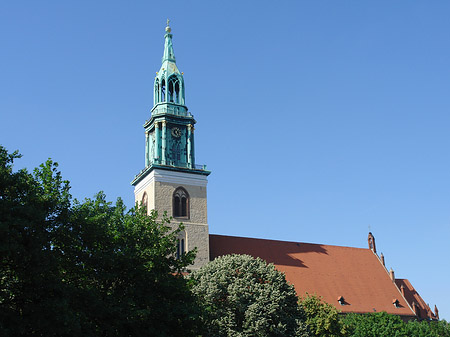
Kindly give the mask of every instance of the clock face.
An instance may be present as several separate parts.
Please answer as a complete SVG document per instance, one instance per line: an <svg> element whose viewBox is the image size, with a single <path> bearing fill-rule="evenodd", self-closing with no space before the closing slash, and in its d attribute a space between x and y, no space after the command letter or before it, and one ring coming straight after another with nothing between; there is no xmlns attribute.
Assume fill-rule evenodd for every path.
<svg viewBox="0 0 450 337"><path fill-rule="evenodd" d="M174 127L173 129L172 127L171 133L173 137L178 138L181 136L181 131L178 127Z"/></svg>

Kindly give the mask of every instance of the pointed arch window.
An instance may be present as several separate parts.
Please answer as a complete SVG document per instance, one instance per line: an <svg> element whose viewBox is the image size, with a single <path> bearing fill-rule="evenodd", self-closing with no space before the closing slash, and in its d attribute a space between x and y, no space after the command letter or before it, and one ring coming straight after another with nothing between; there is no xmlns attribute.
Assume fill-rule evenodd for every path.
<svg viewBox="0 0 450 337"><path fill-rule="evenodd" d="M173 196L173 217L176 218L182 218L189 219L189 195L187 191L182 187L179 187L174 191Z"/></svg>
<svg viewBox="0 0 450 337"><path fill-rule="evenodd" d="M141 206L146 208L147 210L148 208L148 196L146 192L145 191L142 197L141 204Z"/></svg>
<svg viewBox="0 0 450 337"><path fill-rule="evenodd" d="M180 99L180 83L179 79L175 76L171 76L168 81L168 94L169 102L178 103L179 103Z"/></svg>
<svg viewBox="0 0 450 337"><path fill-rule="evenodd" d="M165 102L165 85L166 87L165 79L162 79L161 84L161 94L160 96L161 102Z"/></svg>
<svg viewBox="0 0 450 337"><path fill-rule="evenodd" d="M177 248L176 255L176 259L179 259L184 255L185 251L185 243L184 239L179 239L177 242Z"/></svg>
<svg viewBox="0 0 450 337"><path fill-rule="evenodd" d="M186 252L186 233L183 231L179 233L177 241L176 254L176 259L180 259Z"/></svg>
<svg viewBox="0 0 450 337"><path fill-rule="evenodd" d="M159 103L160 102L159 95L160 97L159 92L160 91L159 84L159 79L156 79L155 84L155 90L154 95L155 99L155 103Z"/></svg>

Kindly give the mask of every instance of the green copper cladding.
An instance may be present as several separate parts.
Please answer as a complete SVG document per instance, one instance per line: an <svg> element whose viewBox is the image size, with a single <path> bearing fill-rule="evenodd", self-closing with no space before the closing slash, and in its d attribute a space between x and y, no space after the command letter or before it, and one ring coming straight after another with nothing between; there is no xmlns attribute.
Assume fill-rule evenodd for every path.
<svg viewBox="0 0 450 337"><path fill-rule="evenodd" d="M145 122L144 126L146 135L145 140L145 168L135 178L131 184L136 185L142 178L154 168L173 170L205 175L210 174L205 165L195 165L194 138L194 126L196 122L193 116L185 105L185 90L183 74L179 70L177 66L173 48L171 29L167 23L165 38L164 50L161 67L155 78L154 87L154 105L151 111L151 118Z"/></svg>
<svg viewBox="0 0 450 337"><path fill-rule="evenodd" d="M154 108L151 113L162 113L157 109L153 112L159 103L171 103L174 105L182 105L177 107L177 112L183 114L187 114L187 108L185 107L184 80L182 74L177 67L173 47L171 29L168 25L166 29L164 51L161 68L160 68L155 79Z"/></svg>
<svg viewBox="0 0 450 337"><path fill-rule="evenodd" d="M162 62L167 61L171 61L175 63L176 63L176 61L173 49L172 38L171 29L169 25L169 20L167 20L167 26L165 30L166 30L165 39L164 53L163 55Z"/></svg>

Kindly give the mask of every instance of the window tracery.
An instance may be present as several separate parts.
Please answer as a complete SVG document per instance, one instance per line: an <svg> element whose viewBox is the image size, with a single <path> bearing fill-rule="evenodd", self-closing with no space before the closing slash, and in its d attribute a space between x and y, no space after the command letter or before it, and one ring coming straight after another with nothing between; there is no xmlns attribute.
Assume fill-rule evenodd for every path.
<svg viewBox="0 0 450 337"><path fill-rule="evenodd" d="M174 192L173 197L173 217L178 218L184 218L188 219L189 217L189 195L187 191L182 187L178 187Z"/></svg>
<svg viewBox="0 0 450 337"><path fill-rule="evenodd" d="M179 79L175 76L171 76L168 81L168 94L169 102L178 103L179 103L180 89L180 83Z"/></svg>

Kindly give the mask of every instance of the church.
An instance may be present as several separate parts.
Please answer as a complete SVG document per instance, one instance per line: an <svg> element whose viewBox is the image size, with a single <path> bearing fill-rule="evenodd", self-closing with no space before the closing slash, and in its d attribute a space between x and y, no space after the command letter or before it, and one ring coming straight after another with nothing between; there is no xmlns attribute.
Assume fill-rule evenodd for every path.
<svg viewBox="0 0 450 337"><path fill-rule="evenodd" d="M318 295L344 313L354 312L358 313L381 312L398 315L405 319L415 318L435 320L440 318L435 305L433 312L408 280L396 278L393 270L386 270L384 256L377 253L374 236L369 232L367 249L298 242L290 242L209 234L209 228L207 218L207 184L210 171L195 162L194 126L196 122L185 103L185 86L183 75L178 69L173 49L171 29L167 24L162 62L154 83L154 101L150 117L144 124L145 134L145 168L130 182L134 187L135 200L147 206L148 210L155 209L161 214L165 212L172 217L174 223L183 223L185 228L178 238L177 255L197 247L197 256L192 269L197 269L217 257L228 254L246 254L263 259L285 273L287 281L294 285L299 298L307 293Z"/></svg>

